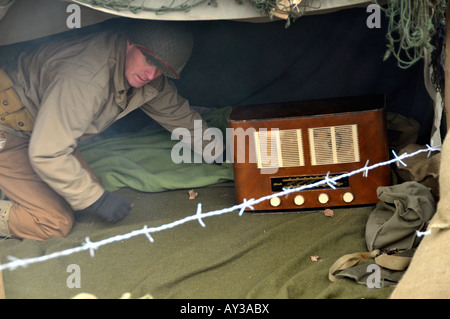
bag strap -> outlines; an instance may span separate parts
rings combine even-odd
[[[382,253],[378,249],[371,252],[354,253],[345,255],[339,258],[332,266],[329,270],[328,278],[331,282],[335,282],[339,279],[333,274],[337,271],[347,269],[357,264],[360,260],[367,259],[374,259],[375,263],[380,266],[391,270],[402,271],[408,267],[411,260],[414,249],[392,254],[393,253]]]
[[[354,253],[345,255],[339,258],[332,266],[329,270],[329,272],[328,276],[330,281],[335,282],[339,279],[333,275],[337,271],[346,269],[351,267],[357,264],[360,260],[365,259],[371,259],[376,257],[380,252],[379,250],[375,250],[371,252]]]
[[[375,258],[375,263],[382,267],[392,270],[401,271],[405,270],[409,265],[412,258],[411,256],[403,254],[406,252],[407,254],[410,250],[402,252],[395,254],[388,254],[384,253],[376,257]]]

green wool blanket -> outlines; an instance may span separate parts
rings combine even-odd
[[[216,164],[198,163],[193,159],[188,163],[174,163],[171,157],[172,149],[180,141],[171,139],[171,134],[161,127],[154,127],[150,129],[121,136],[105,139],[84,145],[80,147],[82,154],[99,179],[102,185],[109,191],[115,191],[123,187],[127,187],[144,192],[157,192],[166,190],[199,187],[234,180],[232,164],[220,165]],[[232,108],[221,108],[206,113],[203,117],[210,127],[215,127],[224,132],[227,124],[227,117]]]

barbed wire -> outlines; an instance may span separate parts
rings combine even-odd
[[[203,220],[209,217],[221,215],[233,212],[239,210],[239,217],[243,214],[246,209],[253,209],[253,205],[277,197],[284,196],[291,193],[313,188],[325,184],[334,189],[337,180],[338,180],[362,173],[364,177],[367,177],[369,171],[382,166],[390,165],[394,163],[401,164],[407,166],[403,159],[413,157],[421,153],[428,152],[428,157],[432,152],[441,150],[441,146],[432,147],[426,144],[426,148],[421,149],[409,154],[406,152],[399,156],[392,150],[393,158],[387,161],[378,163],[368,166],[368,160],[363,167],[351,172],[335,176],[330,178],[328,172],[324,179],[311,184],[300,186],[296,188],[286,189],[280,192],[271,194],[257,199],[244,199],[243,203],[219,210],[211,211],[204,213],[202,211],[202,204],[198,203],[196,214],[156,227],[149,227],[145,224],[142,229],[135,230],[130,232],[93,242],[86,236],[85,242],[80,246],[36,257],[26,258],[21,259],[13,256],[8,256],[9,263],[0,264],[0,271],[7,270],[14,270],[20,267],[24,268],[30,265],[66,256],[85,251],[89,251],[91,257],[95,257],[95,252],[98,248],[112,243],[130,239],[134,237],[145,235],[152,244],[154,240],[151,234],[173,228],[192,221],[198,221],[202,227],[207,227]]]

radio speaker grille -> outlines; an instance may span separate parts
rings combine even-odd
[[[255,142],[257,158],[257,168],[290,167],[305,166],[302,141],[302,129],[289,129],[287,130],[275,130],[255,132]]]
[[[327,127],[313,128],[308,128],[311,159],[311,165],[345,164],[344,163],[360,162],[360,156],[358,136],[358,128],[356,124],[352,125],[348,125]]]

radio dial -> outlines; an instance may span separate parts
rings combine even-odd
[[[270,199],[270,202],[271,206],[276,207],[280,205],[281,203],[281,199],[278,197],[274,197]]]
[[[318,200],[321,204],[324,204],[328,203],[329,199],[329,196],[327,194],[323,193],[319,195]]]
[[[295,195],[294,202],[297,206],[300,206],[304,204],[305,200],[303,196],[301,195],[297,195],[296,197]]]
[[[354,199],[354,195],[350,192],[346,192],[343,196],[343,198],[344,202],[349,203],[351,203]]]

